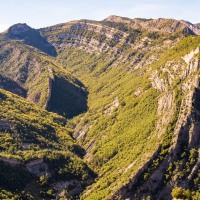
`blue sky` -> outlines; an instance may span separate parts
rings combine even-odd
[[[73,20],[82,19],[88,19],[101,20],[105,18],[110,15],[117,15],[132,18],[140,17],[143,18],[170,18],[183,19],[189,21],[193,23],[200,23],[200,0],[0,0],[0,32],[6,29],[10,26],[17,23],[26,23],[32,27],[37,28],[48,26]]]

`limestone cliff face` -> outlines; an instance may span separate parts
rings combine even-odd
[[[176,56],[179,58],[171,58],[164,63],[158,61],[166,52],[178,44],[180,40],[188,34],[194,35],[194,30],[190,29],[188,25],[180,21],[171,19],[157,19],[153,20],[141,19],[136,19],[132,20],[115,16],[111,16],[101,22],[96,22],[87,20],[73,21],[68,23],[46,28],[40,30],[41,34],[46,36],[51,43],[53,43],[60,53],[58,58],[79,77],[83,78],[89,87],[93,88],[95,81],[92,86],[87,79],[102,80],[108,78],[105,74],[110,70],[116,69],[116,72],[122,65],[121,72],[128,76],[138,71],[137,77],[141,77],[145,72],[149,76],[145,77],[152,84],[143,90],[141,85],[129,92],[131,96],[132,92],[138,98],[146,93],[149,88],[154,89],[159,94],[156,98],[157,102],[157,120],[155,123],[155,129],[150,138],[157,137],[159,142],[155,144],[151,153],[145,152],[144,158],[139,165],[134,159],[127,164],[114,172],[118,173],[117,180],[108,181],[111,199],[116,199],[121,195],[122,199],[131,198],[136,194],[141,199],[150,195],[157,197],[162,194],[160,190],[167,191],[166,197],[170,197],[172,188],[178,184],[178,181],[168,187],[164,188],[163,184],[166,180],[165,176],[171,162],[174,163],[179,157],[179,149],[181,145],[176,137],[179,137],[180,127],[185,126],[184,122],[189,119],[184,115],[189,116],[192,111],[192,102],[194,98],[194,88],[197,87],[195,73],[198,73],[199,65],[198,53],[200,48],[195,49],[186,55]],[[83,119],[77,120],[75,125],[74,135],[77,139],[84,147],[86,151],[85,159],[89,162],[99,165],[103,168],[109,167],[108,162],[113,163],[119,161],[116,158],[120,153],[115,145],[110,142],[113,138],[108,139],[111,129],[100,134],[96,134],[103,127],[107,127],[106,123],[101,126],[101,128],[97,126],[98,117],[91,120],[87,120],[87,115],[83,115]],[[118,111],[122,110],[120,95],[119,96],[119,106],[115,106],[115,99],[118,95],[114,96],[115,89],[105,94],[113,96],[101,109],[101,115],[106,118],[113,115],[113,112],[117,117]],[[110,175],[109,172],[101,171],[96,183],[83,193],[83,198],[92,198],[90,194],[95,195],[95,189],[99,190],[103,184],[99,184],[101,179],[107,181],[105,177]],[[98,155],[105,153],[99,149],[106,148],[103,142],[113,147],[113,154],[107,160]],[[98,74],[96,68],[98,59],[103,62],[102,55],[106,55],[108,63],[102,71]],[[173,142],[167,145],[167,150],[162,145],[168,135]],[[103,86],[99,85],[99,91],[91,91],[97,95],[105,90]],[[123,183],[124,187],[120,185],[122,181],[119,177],[124,177],[129,176]],[[93,111],[95,114],[97,109],[88,112],[92,119]],[[159,165],[155,167],[151,166],[159,160]],[[76,55],[80,55],[80,58],[73,62]],[[83,62],[81,55],[85,59]],[[133,144],[133,147],[137,146],[137,144]],[[177,52],[170,53],[178,54]],[[112,78],[113,73],[109,78]]]
[[[49,41],[53,43],[54,46],[58,49],[62,50],[74,47],[74,48],[78,48],[87,52],[91,54],[93,53],[98,54],[102,52],[105,52],[109,50],[116,52],[117,50],[118,49],[114,46],[120,43],[120,41],[124,41],[128,34],[114,28],[105,25],[101,23],[86,21],[73,21],[68,23],[54,26],[42,29],[40,31],[43,35],[48,37]],[[112,40],[113,44],[112,46],[110,42],[108,42]]]
[[[184,75],[185,81],[179,86],[182,94],[182,99],[178,106],[175,102],[177,97],[174,92],[170,91],[169,86],[165,84],[163,80],[156,76],[156,72],[152,73],[153,78],[151,78],[152,86],[161,91],[165,91],[158,101],[158,114],[162,116],[158,122],[156,132],[159,132],[158,138],[167,131],[166,128],[172,119],[174,115],[176,115],[172,138],[167,154],[160,160],[159,164],[154,167],[154,163],[158,161],[161,154],[162,145],[157,150],[146,163],[130,180],[130,181],[116,192],[111,199],[143,199],[150,195],[154,199],[171,199],[171,192],[173,188],[178,186],[183,188],[187,188],[198,183],[194,183],[194,179],[196,178],[198,170],[200,166],[199,161],[199,153],[191,165],[190,170],[183,175],[180,175],[185,169],[188,158],[184,157],[182,153],[190,154],[190,152],[196,149],[197,153],[200,146],[200,109],[199,105],[200,99],[200,78],[197,72],[200,67],[200,61],[196,56],[199,52],[199,48],[198,48],[189,54],[183,57],[187,65],[184,67],[183,73],[187,72],[185,76]],[[144,174],[148,174],[147,178],[144,179]],[[175,174],[174,172],[169,170],[175,170]],[[163,130],[162,127],[165,127]]]
[[[104,21],[118,23],[130,23],[131,20],[128,18],[118,16],[114,15],[112,15],[110,16],[105,19],[104,20]]]
[[[131,25],[134,28],[141,28],[147,30],[155,31],[156,32],[171,33],[179,31],[181,32],[188,28],[185,24],[180,21],[172,19],[166,19],[160,18],[158,19],[148,19],[150,20],[136,19],[132,20]]]
[[[182,20],[183,23],[187,25],[185,26],[188,26],[190,30],[192,30],[195,34],[200,35],[200,28],[199,24],[193,24],[189,22],[185,21]]]
[[[123,23],[130,26],[135,29],[142,29],[150,31],[160,32],[171,33],[178,31],[183,31],[186,33],[200,35],[200,28],[198,24],[193,24],[189,22],[183,20],[167,19],[162,18],[154,19],[145,19],[139,18],[133,19],[121,17],[119,16],[112,15],[108,17],[103,21],[115,23]]]

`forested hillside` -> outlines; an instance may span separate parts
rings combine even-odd
[[[83,20],[75,21],[35,30],[24,24],[15,25],[0,35],[0,52],[1,120],[5,126],[1,132],[1,149],[2,167],[5,171],[2,176],[14,166],[7,164],[7,159],[17,160],[20,172],[11,176],[17,178],[21,173],[25,176],[19,186],[15,187],[9,181],[0,183],[3,190],[1,195],[19,195],[15,198],[30,198],[23,193],[27,190],[33,199],[42,198],[47,199],[64,198],[96,200],[107,199],[169,199],[176,198],[199,199],[199,136],[199,107],[200,45],[199,26],[188,22],[171,19],[131,19],[115,16],[111,16],[102,21]],[[45,169],[45,173],[36,174],[28,168],[31,162],[39,159]],[[30,185],[36,187],[36,193],[30,189]],[[5,170],[5,165],[10,166]]]

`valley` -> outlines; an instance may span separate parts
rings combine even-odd
[[[199,149],[200,125],[199,105],[200,49],[200,29],[198,25],[181,20],[158,18],[160,19],[144,19],[140,18],[132,19],[115,16],[110,16],[102,21],[84,20],[78,20],[39,29],[34,29],[25,24],[17,24],[0,34],[0,143],[0,199],[82,199],[86,200],[117,199],[170,199],[174,198],[191,199],[198,199],[200,195],[199,191],[200,181]],[[17,171],[13,171],[13,162]]]

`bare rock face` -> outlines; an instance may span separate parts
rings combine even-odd
[[[200,35],[200,28],[199,24],[193,24],[187,21],[182,20],[182,22],[188,26],[190,30],[192,30],[196,35]]]
[[[200,26],[197,24],[193,24],[189,22],[183,20],[167,19],[160,18],[158,19],[141,19],[143,18],[130,19],[112,15],[108,17],[103,21],[118,23],[130,24],[132,27],[137,29],[140,28],[147,30],[149,30],[159,32],[163,32],[172,33],[178,31],[182,31],[188,34],[193,34],[200,35]]]
[[[164,79],[163,79],[158,76],[158,72],[156,71],[152,73],[150,79],[153,87],[158,90],[161,91],[165,91],[163,90],[167,89],[167,84],[166,84]]]
[[[139,104],[137,103],[127,109],[129,99],[133,96],[139,102],[140,97],[148,100],[145,95],[150,91],[153,96],[149,101],[153,101],[153,117],[152,125],[146,125],[152,127],[144,137],[138,130],[138,138],[145,137],[141,144],[141,151],[137,159],[124,155],[120,156],[118,149],[123,150],[123,136],[116,143],[119,147],[107,160],[97,158],[98,171],[105,166],[105,170],[99,176],[93,186],[87,192],[102,189],[98,181],[110,174],[109,162],[113,160],[122,162],[124,166],[116,168],[121,165],[113,165],[113,173],[118,170],[119,174],[116,180],[109,180],[107,187],[110,191],[111,199],[136,199],[144,199],[151,194],[155,199],[170,198],[172,188],[178,185],[187,186],[188,182],[184,180],[180,181],[177,176],[167,174],[171,165],[179,161],[183,147],[189,151],[194,148],[199,148],[200,133],[200,116],[199,101],[200,91],[198,70],[200,66],[199,57],[199,47],[184,56],[177,54],[177,60],[165,58],[166,52],[175,46],[187,35],[199,35],[199,25],[195,25],[182,21],[171,19],[131,19],[115,16],[110,16],[103,21],[97,22],[86,20],[74,21],[38,30],[33,29],[25,24],[18,24],[11,27],[5,33],[8,44],[1,43],[0,48],[4,53],[0,58],[0,73],[4,74],[18,84],[13,91],[20,95],[20,88],[24,89],[27,99],[39,104],[43,108],[65,116],[69,119],[89,110],[89,115],[83,115],[76,126],[77,120],[70,122],[74,128],[74,135],[79,143],[83,145],[86,150],[83,154],[88,162],[93,161],[93,155],[97,154],[101,146],[111,130],[106,128],[104,133],[96,134],[103,126],[96,129],[97,115],[118,121],[117,114],[124,110],[134,108]],[[116,83],[121,82],[114,90],[120,91],[113,97],[113,90],[107,93],[114,98],[103,104],[101,109],[87,108],[87,91],[83,84],[78,80],[67,75],[63,69],[65,65],[78,76],[90,86],[90,80],[104,80],[97,79],[115,68],[116,72]],[[58,197],[65,198],[65,190],[69,191],[70,195],[76,195],[83,191],[82,182],[75,180],[66,181],[56,179],[52,186],[59,191]],[[53,177],[54,173],[49,171],[50,166],[41,159],[37,159],[24,164],[27,170],[39,177],[46,174]],[[193,180],[200,166],[200,157],[197,162],[192,166],[190,174],[185,177],[189,182]],[[135,78],[130,90],[121,80],[127,75],[126,84],[129,84],[128,76]],[[11,125],[3,119],[0,123],[0,131],[10,129]],[[31,150],[31,143],[25,142],[20,145],[23,150]],[[134,151],[134,145],[140,145],[130,139],[133,143],[127,148],[127,152]],[[115,147],[114,141],[111,146],[112,138],[106,141],[106,148],[110,146]],[[92,89],[88,105],[91,106],[93,92],[99,93]],[[112,76],[105,76],[103,87]],[[127,117],[127,128],[134,122]],[[145,152],[145,141],[151,143]],[[55,49],[59,53],[58,60],[50,57],[57,55]],[[89,74],[82,78],[80,72]],[[127,102],[120,102],[122,95]],[[123,91],[117,88],[124,85]],[[181,163],[178,172],[183,169]],[[100,92],[106,88],[99,87]],[[16,162],[9,160],[4,160],[4,162]],[[125,156],[124,163],[120,160]],[[61,61],[62,66],[56,65]],[[183,166],[186,160],[182,159]],[[166,175],[171,176],[169,181]],[[145,80],[138,78],[144,76]],[[170,141],[165,145],[165,140]],[[126,97],[126,91],[130,96]],[[106,157],[109,152],[105,151]],[[139,107],[140,112],[144,113]]]
[[[183,60],[188,64],[189,64],[191,60],[194,56],[195,55],[199,53],[200,47],[198,47],[198,48],[193,51],[192,51],[188,54],[183,57]]]
[[[185,80],[181,86],[178,87],[182,88],[183,98],[181,99],[180,108],[177,107],[175,93],[170,90],[170,85],[166,85],[164,81],[158,75],[156,71],[151,75],[150,80],[152,82],[152,86],[163,93],[158,100],[158,115],[161,116],[157,123],[156,130],[155,132],[159,132],[158,137],[161,137],[167,130],[161,127],[167,127],[174,115],[177,115],[178,110],[178,115],[175,122],[172,138],[168,152],[160,161],[154,169],[152,169],[152,165],[158,160],[162,147],[159,148],[139,171],[131,178],[129,182],[116,192],[114,196],[110,199],[117,199],[120,197],[124,199],[128,198],[134,200],[138,198],[141,199],[145,198],[150,195],[157,199],[171,199],[171,191],[173,187],[180,186],[184,188],[188,187],[189,182],[192,182],[200,166],[199,156],[192,167],[190,173],[183,179],[178,179],[178,168],[176,174],[168,174],[169,169],[177,162],[180,163],[179,170],[183,169],[185,160],[179,155],[183,152],[183,148],[187,148],[189,151],[193,149],[198,149],[200,145],[199,141],[200,139],[200,109],[199,105],[200,99],[200,92],[199,75],[194,72],[198,72],[200,60],[196,57],[199,52],[199,48],[184,56],[183,59],[187,65],[183,70],[187,75],[184,76]],[[166,183],[168,179],[166,179],[167,175],[172,177],[167,185]],[[149,173],[146,179],[144,181],[145,174]]]
[[[111,115],[115,108],[117,108],[119,105],[119,101],[117,96],[114,101],[113,101],[111,105],[109,105],[109,107],[104,110],[103,113],[103,114],[107,115]]]
[[[171,108],[173,101],[173,95],[171,93],[167,93],[165,94],[161,97],[159,98],[158,103],[158,115],[160,115],[164,113],[166,111]]]
[[[150,20],[144,19],[133,19],[131,24],[133,28],[141,28],[145,30],[149,30],[157,32],[165,32],[169,33],[176,32],[178,30],[182,30],[184,29],[184,25],[179,22],[179,21],[171,19],[164,19],[161,18],[157,19],[148,19]]]
[[[34,174],[39,177],[43,175],[48,174],[48,177],[51,177],[51,173],[50,175],[47,164],[44,163],[43,159],[37,159],[32,161],[31,161],[26,164],[26,169],[27,167],[28,171]]]
[[[117,23],[130,23],[131,19],[118,16],[112,15],[110,16],[103,20],[103,21],[107,21]]]
[[[73,196],[75,196],[79,194],[83,191],[83,188],[80,182],[80,181],[75,180],[71,180],[69,181],[63,181],[57,182],[53,184],[52,183],[53,188],[54,188],[59,191],[58,195],[57,196],[61,198],[65,198],[67,196],[64,193],[64,191],[68,190],[68,195]]]

